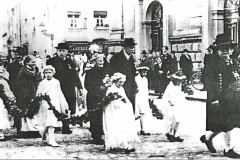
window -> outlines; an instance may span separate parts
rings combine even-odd
[[[100,27],[98,26],[104,27],[102,26],[107,27],[108,27],[108,24],[103,23],[106,21],[107,13],[107,11],[94,11],[94,17],[96,20],[96,27]]]
[[[79,28],[79,22],[80,16],[80,12],[70,11],[68,11],[68,16],[67,14],[69,22],[69,27],[72,28]]]

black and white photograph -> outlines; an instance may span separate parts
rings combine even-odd
[[[151,160],[160,159],[213,160],[240,159],[240,49],[240,0],[1,0],[0,5],[0,159],[69,159],[73,160],[92,159],[147,159]]]

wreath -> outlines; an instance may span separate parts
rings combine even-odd
[[[163,115],[161,111],[158,109],[156,105],[154,105],[154,101],[149,99],[149,104],[152,111],[153,118],[154,117],[156,117],[158,119],[163,119]]]
[[[7,109],[8,113],[12,115],[12,116],[21,117],[23,113],[23,111],[21,109],[20,110],[16,104],[16,98],[14,97],[9,97],[6,92],[4,88],[3,84],[0,84],[0,98],[2,99],[6,109]]]
[[[74,124],[78,124],[82,125],[83,121],[85,123],[89,121],[90,121],[91,114],[92,114],[102,109],[112,101],[114,100],[121,99],[122,102],[126,103],[126,99],[124,98],[116,92],[112,93],[112,92],[110,93],[106,96],[98,103],[97,107],[91,110],[89,110],[80,116],[72,116],[71,119],[71,123]]]
[[[68,115],[63,113],[61,113],[56,109],[54,105],[52,105],[51,100],[49,96],[50,95],[43,95],[41,94],[35,98],[29,105],[24,117],[26,118],[27,117],[31,119],[38,113],[41,105],[40,101],[41,103],[41,101],[45,101],[47,102],[49,106],[49,110],[52,110],[54,114],[58,120],[58,121],[62,121],[67,119],[68,117]],[[66,112],[67,114],[67,111]]]

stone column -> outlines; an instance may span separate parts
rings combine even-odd
[[[213,37],[215,37],[220,34],[223,34],[224,32],[224,10],[222,9],[214,9],[212,10],[213,22]]]
[[[138,0],[138,2],[135,8],[135,36],[136,42],[138,43],[135,48],[136,58],[137,59],[139,59],[141,55],[141,53],[143,49],[143,32],[142,25],[143,9],[143,0]]]

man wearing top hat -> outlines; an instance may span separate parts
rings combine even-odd
[[[65,43],[59,43],[57,47],[56,46],[58,56],[51,60],[49,64],[50,65],[52,65],[56,70],[55,78],[59,80],[61,85],[61,88],[65,97],[67,101],[69,106],[69,110],[71,111],[71,115],[75,114],[76,112],[76,92],[75,88],[78,87],[76,88],[80,91],[82,88],[82,86],[76,70],[76,69],[69,65],[66,60],[66,56],[68,53],[69,48],[67,44]],[[69,134],[71,133],[71,130],[69,128],[68,124],[65,123],[67,122],[63,122],[63,124],[62,133]]]
[[[240,158],[240,155],[234,151],[231,145],[231,138],[230,133],[232,129],[236,128],[240,128],[240,116],[239,118],[240,110],[239,108],[240,104],[239,98],[240,94],[239,79],[239,75],[234,71],[232,65],[232,61],[230,58],[229,49],[232,44],[228,39],[227,35],[221,34],[217,36],[213,50],[213,55],[209,61],[209,65],[206,66],[206,73],[207,71],[205,86],[207,91],[206,122],[206,130],[209,132],[203,136],[199,139],[204,143],[205,143],[209,151],[216,154],[216,150],[213,145],[213,138],[220,133],[224,131],[223,138],[225,142],[223,153],[225,157],[234,158]]]
[[[110,72],[112,75],[117,72],[119,72],[125,75],[126,75],[126,81],[124,85],[123,86],[125,90],[126,94],[133,105],[133,109],[135,112],[135,95],[137,90],[137,86],[135,81],[136,71],[136,70],[134,62],[135,61],[132,55],[134,52],[136,43],[135,43],[133,38],[125,38],[124,41],[123,48],[120,52],[113,56],[110,62]]]

